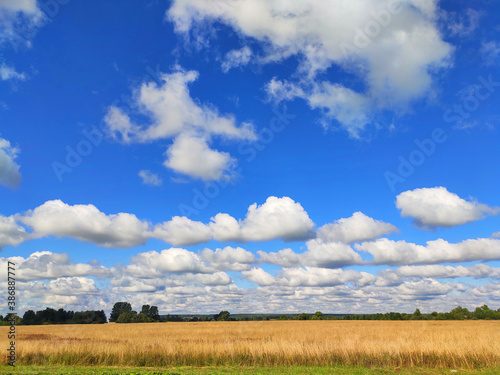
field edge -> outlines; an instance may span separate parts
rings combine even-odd
[[[309,374],[326,374],[365,375],[371,374],[386,375],[429,375],[460,374],[495,375],[500,373],[500,367],[476,369],[456,369],[446,368],[436,369],[415,367],[417,368],[363,367],[341,366],[280,366],[276,367],[256,366],[217,366],[201,367],[187,366],[167,368],[143,367],[101,366],[60,366],[16,365],[15,367],[4,365],[0,367],[0,374],[47,375],[144,375],[192,375],[196,374],[205,375],[219,374],[226,375],[232,374],[251,375],[276,374],[304,375]]]

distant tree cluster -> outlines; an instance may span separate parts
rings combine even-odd
[[[157,306],[143,305],[140,314],[133,310],[131,304],[127,302],[118,302],[114,304],[110,317],[110,322],[123,323],[136,323],[157,322],[161,321]]]
[[[347,320],[477,320],[481,319],[494,320],[500,320],[500,308],[496,310],[491,309],[486,305],[477,308],[472,312],[466,308],[458,307],[448,312],[443,313],[433,312],[429,314],[422,314],[418,308],[413,314],[400,313],[396,312],[372,314],[346,315],[341,318]]]
[[[85,311],[79,312],[67,311],[63,309],[56,310],[52,308],[47,308],[44,310],[36,311],[30,310],[26,311],[22,317],[21,324],[26,325],[58,324],[100,324],[108,322],[104,311]]]
[[[214,320],[217,321],[229,321],[231,320],[230,315],[231,314],[227,311],[222,311],[219,313],[214,315]]]

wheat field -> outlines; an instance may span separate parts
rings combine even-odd
[[[39,365],[57,364],[76,365],[183,366],[245,365],[260,366],[340,365],[405,367],[464,368],[492,367],[500,365],[500,322],[495,321],[256,321],[241,322],[138,323],[134,324],[73,325],[18,326],[16,339],[17,363]],[[7,327],[0,327],[3,347],[7,347]],[[6,362],[4,355],[1,361]]]

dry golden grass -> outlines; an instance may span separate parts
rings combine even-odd
[[[17,326],[17,352],[19,364],[114,365],[146,366],[189,365],[205,366],[210,365],[259,365],[263,366],[292,365],[348,365],[410,367],[415,366],[465,368],[500,366],[500,322],[495,321],[274,321],[251,322],[154,323],[130,324],[80,325]],[[6,340],[8,327],[1,327],[2,348],[8,347]],[[6,362],[6,357],[2,355],[2,363]]]

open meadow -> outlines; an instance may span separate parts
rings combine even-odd
[[[407,370],[413,368],[477,370],[500,367],[500,322],[496,321],[251,321],[242,322],[137,323],[133,324],[18,326],[16,339],[17,365],[117,366],[148,367],[197,366],[297,367],[304,366],[350,366],[366,368],[380,367]],[[0,327],[3,347],[7,347],[7,327]],[[2,362],[6,364],[6,357],[2,355]]]

